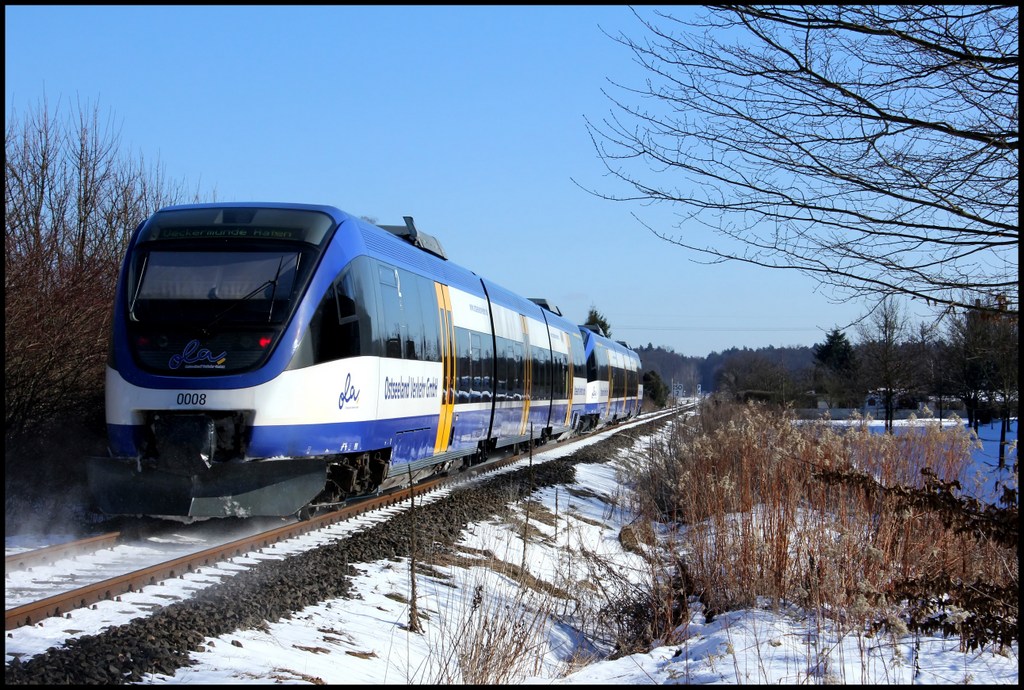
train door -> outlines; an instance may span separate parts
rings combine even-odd
[[[620,353],[609,347],[609,404],[610,408],[609,419],[616,419],[620,417],[625,393],[625,386],[622,380],[624,371],[623,371]]]
[[[607,394],[604,400],[605,404],[603,419],[610,420],[613,414],[613,407],[615,395],[614,380],[614,365],[613,354],[611,350],[601,345],[600,350],[604,365],[603,378],[607,386]]]
[[[549,375],[550,403],[549,425],[552,436],[558,436],[572,429],[576,421],[574,413],[574,405],[582,402],[574,399],[574,369],[573,346],[570,334],[549,323],[548,328],[550,347]]]
[[[565,352],[558,352],[557,381],[560,390],[559,401],[564,400],[565,408],[564,413],[559,421],[564,428],[571,428],[572,424],[573,392],[573,362],[571,356],[571,341],[568,333],[562,331],[558,333]]]
[[[522,358],[523,384],[524,392],[522,406],[522,418],[520,430],[520,435],[531,433],[529,425],[533,386],[533,361],[527,317],[520,315],[523,339],[522,344]],[[517,347],[517,359],[519,359],[519,352]]]
[[[523,315],[508,307],[491,301],[490,305],[493,334],[493,362],[488,370],[492,372],[495,379],[490,435],[494,447],[501,448],[511,444],[522,442],[523,431],[528,425],[527,412],[523,410],[529,401],[529,389],[526,381],[528,360]]]
[[[446,451],[451,444],[453,432],[453,419],[455,399],[456,366],[455,338],[450,295],[448,286],[435,282],[439,318],[442,366],[442,395],[434,451],[435,455]]]

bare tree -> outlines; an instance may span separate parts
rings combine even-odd
[[[937,324],[918,323],[907,346],[914,364],[914,377],[916,387],[922,398],[929,401],[929,409],[933,408],[932,402],[937,403],[937,415],[941,419],[944,413],[944,394],[948,392],[948,372],[944,371],[942,360],[944,345],[940,341]]]
[[[157,207],[187,199],[182,183],[169,183],[159,168],[149,169],[141,157],[136,160],[122,155],[118,135],[109,118],[101,123],[97,108],[82,104],[64,116],[59,107],[51,112],[45,100],[24,117],[10,113],[5,130],[5,438],[68,414],[95,410],[102,395],[110,318],[118,269],[131,231]]]
[[[984,354],[987,349],[986,340],[988,335],[980,312],[969,311],[958,314],[947,320],[949,346],[945,354],[946,359],[944,363],[950,372],[950,381],[953,392],[962,402],[967,411],[969,425],[977,431],[980,423],[979,417],[985,392],[986,370],[986,358]]]
[[[990,393],[990,404],[999,411],[1000,421],[1000,440],[997,466],[1001,469],[1007,465],[1007,432],[1012,421],[1019,413],[1019,318],[996,313],[988,315],[988,320],[991,324],[992,364],[989,389]]]
[[[859,325],[860,341],[856,357],[862,383],[866,389],[880,395],[883,402],[886,431],[891,433],[899,397],[906,394],[915,385],[915,370],[914,353],[905,347],[910,339],[911,331],[907,316],[894,297],[886,297],[869,316],[868,320]]]
[[[948,320],[948,347],[946,364],[953,389],[967,408],[969,423],[977,432],[982,421],[997,413],[1001,420],[1000,467],[1005,464],[1006,431],[1012,417],[1017,416],[1019,401],[1019,323],[1016,317],[979,308],[960,313]]]
[[[586,120],[594,145],[612,177],[625,184],[625,192],[593,191],[604,199],[669,203],[679,210],[678,233],[650,227],[656,236],[687,249],[711,263],[732,260],[773,268],[797,270],[813,277],[837,299],[899,295],[920,299],[940,309],[972,308],[976,299],[988,309],[1018,313],[1018,9],[1014,6],[838,5],[798,6],[710,5],[691,22],[655,10],[653,19],[639,18],[645,39],[614,36],[647,72],[647,82],[637,87],[613,83],[611,114],[598,123]],[[702,228],[710,228],[720,241],[708,240]]]
[[[737,400],[754,400],[785,405],[793,402],[798,395],[799,391],[790,374],[782,364],[754,351],[744,349],[729,356],[717,374],[716,389],[730,394]]]

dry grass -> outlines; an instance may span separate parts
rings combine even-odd
[[[874,434],[863,424],[844,432],[825,423],[797,424],[790,414],[757,406],[709,405],[688,424],[678,424],[649,447],[647,455],[624,464],[624,474],[634,489],[639,512],[675,528],[670,549],[679,576],[651,590],[652,606],[660,607],[678,594],[673,587],[700,598],[710,615],[753,605],[762,597],[779,605],[792,602],[857,630],[910,624],[957,633],[966,647],[1001,639],[996,632],[987,640],[977,638],[979,621],[1005,616],[1012,602],[1012,617],[1003,631],[1016,630],[1016,587],[1019,579],[1016,551],[1016,509],[993,531],[974,515],[965,522],[952,482],[966,487],[974,440],[964,428],[948,429],[924,423],[917,433]],[[959,610],[986,608],[985,598],[964,593],[982,583],[993,611]],[[951,592],[935,590],[940,586],[955,588],[968,585],[941,605]],[[1012,543],[999,531],[1012,521]]]
[[[479,685],[508,684],[539,673],[547,650],[547,630],[554,615],[553,606],[561,597],[548,586],[539,586],[533,577],[522,572],[519,567],[492,557],[485,560],[473,559],[472,563],[453,559],[451,565],[467,567],[452,593],[461,603],[455,607],[457,616],[439,618],[429,661],[430,668],[425,676],[430,684],[462,684]],[[472,592],[472,597],[465,599],[458,592]]]
[[[567,506],[551,511],[532,499],[524,499],[505,523],[506,531],[519,537],[509,546],[434,554],[433,568],[457,573],[446,581],[462,606],[455,616],[436,618],[428,670],[419,675],[435,683],[512,683],[537,674],[550,656],[552,626],[579,633],[576,648],[559,652],[566,673],[597,656],[617,656],[646,651],[656,644],[686,644],[688,619],[698,599],[708,622],[730,610],[767,605],[786,611],[801,610],[840,636],[846,631],[896,640],[911,630],[959,635],[964,648],[1003,641],[999,635],[1016,634],[1018,566],[1016,551],[1016,512],[1012,513],[1012,546],[1000,532],[958,515],[950,481],[967,487],[974,439],[966,430],[924,425],[915,433],[892,435],[871,433],[865,424],[844,430],[823,423],[798,423],[790,414],[757,406],[711,405],[690,420],[674,422],[653,437],[622,451],[619,466],[623,495],[606,498],[605,524],[617,511],[638,516],[619,531],[621,548],[637,556],[645,573],[626,573],[602,555],[588,550],[576,531],[596,523]],[[556,581],[547,582],[529,573],[533,547],[557,547]],[[809,648],[805,677],[828,681],[836,675],[828,656]],[[569,499],[592,495],[569,491]],[[983,593],[972,598],[964,590]]]

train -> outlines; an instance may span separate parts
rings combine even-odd
[[[109,515],[138,515],[185,519],[199,518],[310,515],[319,508],[386,491],[437,474],[463,470],[492,457],[559,440],[639,415],[643,397],[639,355],[595,326],[577,326],[544,300],[525,298],[449,260],[438,238],[418,230],[411,216],[401,225],[378,225],[328,205],[232,202],[167,206],[158,210],[132,232],[117,281],[105,385],[108,455],[87,459],[88,484],[97,509]]]

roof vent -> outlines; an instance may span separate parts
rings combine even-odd
[[[402,216],[405,222],[405,226],[398,226],[380,225],[381,228],[405,240],[415,246],[444,260],[448,259],[439,240],[431,235],[419,231],[415,228],[412,216]]]
[[[529,298],[531,302],[532,302],[549,311],[559,316],[563,316],[561,312],[558,308],[554,306],[549,304],[548,300],[544,298]]]

